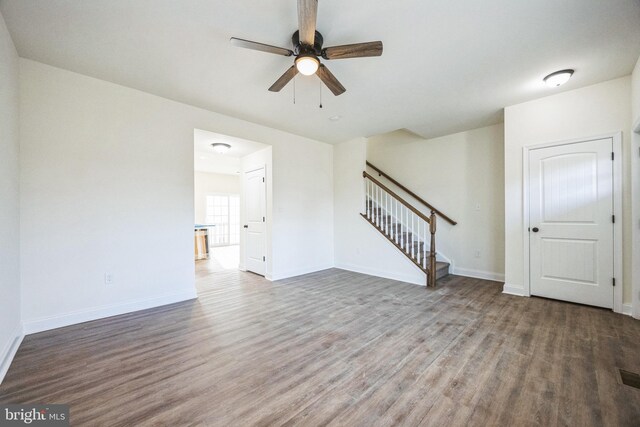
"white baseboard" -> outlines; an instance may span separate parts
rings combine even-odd
[[[526,296],[528,297],[530,295],[527,295],[524,288],[522,287],[512,285],[505,283],[503,287],[503,291],[502,293],[511,295],[522,296]]]
[[[454,268],[450,268],[450,274],[453,274],[462,276],[482,279],[487,280],[503,282],[505,277],[504,274],[479,270],[469,269],[456,267]]]
[[[633,315],[632,306],[631,304],[623,304],[622,307],[622,311],[621,313],[625,315],[631,316]]]
[[[1,384],[13,360],[24,337],[23,329],[20,323],[15,329],[12,335],[14,337],[5,347],[0,355],[0,384]]]
[[[23,324],[24,334],[31,334],[62,327],[109,317],[170,304],[197,298],[195,289],[146,299],[141,299],[122,303],[96,307],[64,314],[29,320],[25,320]]]
[[[335,267],[333,264],[323,264],[317,266],[307,267],[269,274],[265,275],[265,279],[272,281],[276,281],[298,276],[328,269]]]
[[[414,275],[399,273],[391,273],[387,271],[374,269],[369,267],[345,263],[339,263],[334,267],[341,269],[354,272],[388,279],[395,280],[418,285],[426,286],[426,275],[418,272]]]

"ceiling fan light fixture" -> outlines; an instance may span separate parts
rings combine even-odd
[[[223,143],[212,143],[211,146],[215,152],[222,154],[226,153],[230,150],[231,146],[229,144]]]
[[[543,80],[547,86],[552,88],[560,86],[566,83],[570,79],[574,72],[574,70],[570,69],[564,69],[566,70],[561,70],[550,74],[546,76]]]
[[[319,60],[315,56],[307,55],[303,55],[305,56],[300,56],[295,60],[295,64],[298,71],[302,74],[308,76],[315,74],[319,67]]]

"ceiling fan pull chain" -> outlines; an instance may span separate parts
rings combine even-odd
[[[296,102],[296,84],[297,76],[295,76],[293,80],[293,103],[295,106]]]
[[[321,109],[323,108],[322,101],[322,84],[319,80],[319,89],[320,101],[319,108]]]

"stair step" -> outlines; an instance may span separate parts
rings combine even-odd
[[[413,240],[414,236],[412,232],[403,231],[395,232],[394,229],[403,230],[402,225],[397,223],[392,222],[388,224],[388,232],[382,221],[378,227],[377,216],[368,214],[360,214],[375,227],[389,240],[393,243],[408,257],[424,271],[423,265],[428,265],[429,252],[425,253],[424,248],[425,242],[418,240]],[[449,274],[449,263],[440,261],[436,261],[436,280],[443,278]],[[414,248],[414,256],[411,256],[411,251],[406,252],[405,243],[407,241],[410,243],[409,250],[412,244]],[[425,254],[427,258],[426,263],[422,264]],[[392,218],[388,215],[384,216],[389,220]],[[382,231],[379,227],[383,227]]]
[[[449,268],[450,264],[446,262],[436,262],[436,280],[438,280],[444,277],[449,275]]]

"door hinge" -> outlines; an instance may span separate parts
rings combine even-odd
[[[616,281],[615,278],[612,278],[612,284],[615,288],[616,285]]]
[[[264,255],[263,257],[263,261],[266,261],[266,257]]]
[[[262,180],[263,184],[265,182],[265,178],[263,176]]]
[[[265,222],[265,217],[263,215],[263,222]]]
[[[612,215],[612,223],[615,223],[615,215]]]
[[[611,159],[613,162],[614,158],[614,152],[612,152],[611,155]]]

